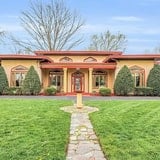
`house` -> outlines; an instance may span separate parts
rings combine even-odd
[[[103,51],[36,51],[34,55],[12,55],[0,54],[0,63],[4,68],[6,72],[10,86],[21,86],[28,70],[31,65],[35,68],[39,75],[43,89],[51,85],[55,85],[59,93],[68,94],[73,94],[81,90],[85,94],[90,94],[98,92],[100,87],[105,86],[109,88],[113,91],[113,87],[116,76],[120,69],[125,65],[127,65],[133,75],[134,79],[135,86],[146,86],[146,81],[149,73],[154,64],[160,62],[160,54],[148,54],[126,55],[121,52]]]

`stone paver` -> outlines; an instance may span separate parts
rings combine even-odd
[[[84,106],[82,109],[78,109],[74,106],[69,106],[71,107],[64,107],[60,109],[64,110],[64,111],[72,113],[71,118],[70,134],[70,138],[68,146],[67,156],[66,160],[106,160],[99,144],[98,139],[94,131],[91,123],[89,119],[88,113],[95,112],[93,111],[98,111],[98,109],[93,107]]]

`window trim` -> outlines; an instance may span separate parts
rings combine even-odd
[[[132,66],[129,68],[133,78],[134,78],[134,87],[141,87],[145,86],[145,72],[144,68],[140,67],[136,65]],[[137,81],[136,83],[136,76],[137,78],[136,74],[139,74],[140,78],[140,80],[139,84],[140,82],[139,86],[136,85]]]

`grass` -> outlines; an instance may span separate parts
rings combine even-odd
[[[3,160],[65,160],[66,148],[68,141],[70,122],[70,114],[64,112],[59,109],[61,106],[71,105],[71,102],[66,101],[48,100],[27,100],[21,99],[17,100],[13,99],[1,99],[0,102],[0,159]]]
[[[106,156],[109,160],[160,160],[160,101],[96,101],[91,101],[87,103],[87,105],[99,107],[100,111],[98,112],[92,113],[90,116],[91,121],[98,136],[104,152]]]

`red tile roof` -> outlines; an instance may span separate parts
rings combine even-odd
[[[7,54],[8,55],[4,54],[6,55],[0,55],[0,60],[5,60],[3,59],[8,60],[14,60],[12,59],[16,60],[20,60],[18,59],[23,60],[44,60],[49,62],[53,62],[50,58],[43,56],[28,55],[19,55],[15,54],[17,55]]]
[[[83,55],[121,55],[122,53],[123,52],[113,51],[35,51],[35,54],[38,55],[69,55],[67,56],[72,55],[78,55],[76,56]]]

